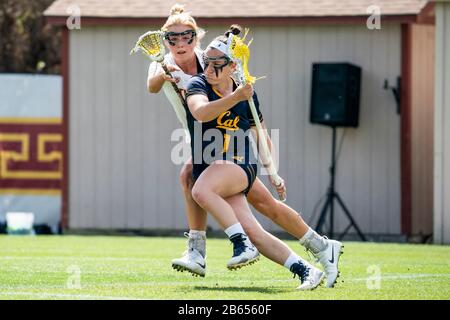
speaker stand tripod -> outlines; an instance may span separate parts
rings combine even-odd
[[[328,187],[327,194],[327,198],[322,210],[316,227],[316,231],[321,234],[323,225],[325,221],[328,210],[329,212],[329,227],[328,236],[333,239],[334,233],[333,229],[334,219],[334,200],[336,199],[338,203],[341,207],[343,211],[350,221],[350,223],[341,235],[340,238],[341,240],[352,226],[356,229],[359,236],[363,241],[367,241],[364,235],[359,228],[339,195],[335,190],[336,154],[335,155],[336,143],[336,127],[332,125],[332,153],[330,171],[330,183]]]

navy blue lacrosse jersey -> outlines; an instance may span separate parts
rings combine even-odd
[[[201,123],[194,118],[187,106],[187,117],[188,127],[191,137],[191,145],[192,157],[194,165],[199,164],[206,166],[215,160],[223,159],[229,160],[241,165],[250,163],[256,164],[256,158],[250,143],[250,129],[255,123],[249,105],[247,101],[241,101],[233,107],[219,115],[217,118],[210,121]],[[186,99],[192,95],[201,94],[207,96],[209,101],[219,100],[222,97],[212,87],[208,82],[204,74],[198,74],[189,80],[187,88]],[[255,91],[253,98],[254,102],[260,121],[264,121],[259,108],[259,102]],[[237,87],[233,81],[233,92]],[[216,145],[220,145],[219,149]]]

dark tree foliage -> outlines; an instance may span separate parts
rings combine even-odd
[[[47,24],[43,15],[44,10],[55,0],[0,0],[0,73],[33,73],[56,74],[60,74],[60,28]]]

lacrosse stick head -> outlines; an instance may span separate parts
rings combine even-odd
[[[132,54],[140,50],[145,54],[155,61],[159,62],[163,61],[165,53],[165,49],[163,41],[163,31],[149,31],[144,34],[140,36],[134,47],[129,54]]]
[[[242,39],[236,35],[230,33],[228,40],[228,45],[230,57],[237,63],[237,72],[241,82],[254,84],[257,79],[255,77],[251,76],[248,70],[248,62],[250,58],[250,51],[249,47],[253,39],[247,44],[244,42],[249,30],[250,29],[245,29],[244,37]]]

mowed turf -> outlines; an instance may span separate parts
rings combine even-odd
[[[11,236],[1,235],[0,240],[0,299],[271,299],[450,299],[450,246],[367,243],[347,242],[340,262],[341,276],[335,288],[329,289],[322,286],[314,291],[302,292],[295,290],[300,281],[287,270],[263,257],[255,264],[236,271],[227,271],[226,264],[232,253],[232,247],[227,239],[207,239],[207,273],[205,278],[194,277],[187,273],[177,272],[171,268],[171,259],[179,256],[185,248],[186,242],[184,238],[69,236]],[[297,253],[307,259],[307,255],[297,241],[286,241]]]

